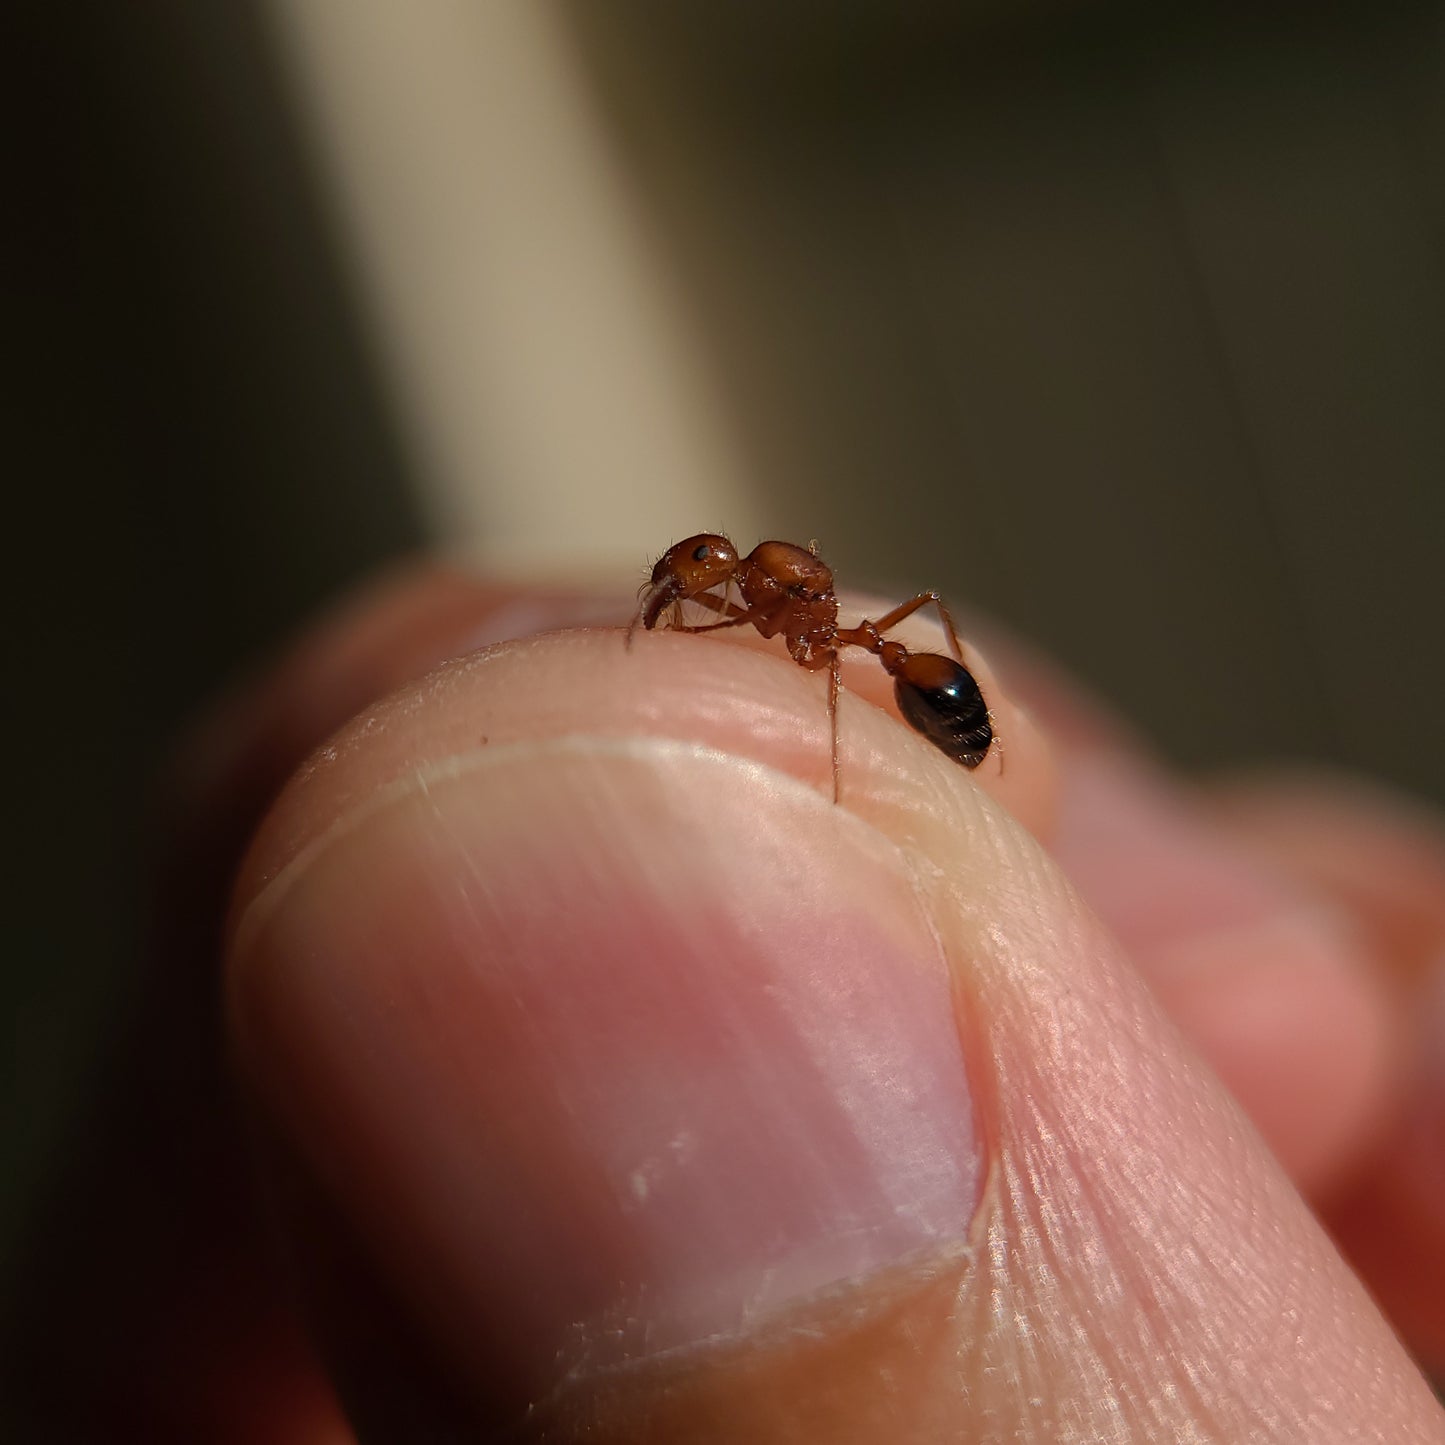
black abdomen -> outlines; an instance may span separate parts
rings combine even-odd
[[[901,712],[908,723],[950,757],[970,768],[977,768],[985,758],[994,739],[988,708],[974,678],[963,666],[949,658],[934,654],[911,654],[895,677],[895,694]]]

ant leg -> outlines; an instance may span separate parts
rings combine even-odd
[[[955,661],[962,665],[964,661],[955,623],[943,599],[937,591],[931,590],[920,593],[908,602],[902,604],[874,622],[874,626],[879,633],[887,632],[919,610],[931,604],[936,608],[947,637],[950,651]]]
[[[723,627],[735,626],[751,620],[751,613],[724,597],[718,597],[710,593],[701,593],[689,598],[678,598],[671,603],[667,611],[668,629],[690,633],[708,631]],[[682,621],[682,605],[683,601],[693,601],[715,612],[730,614],[723,620],[712,624],[690,625]],[[630,650],[636,629],[643,623],[646,607],[642,607],[629,624],[626,635],[626,648]]]
[[[840,659],[838,651],[834,651],[830,659],[827,702],[830,727],[830,750],[834,805],[838,804],[840,800],[839,730],[838,715],[838,699],[840,683]]]
[[[744,614],[716,622],[704,624],[674,624],[669,630],[690,634],[704,633],[712,631],[746,624],[754,621],[751,613]]]
[[[682,599],[677,603],[679,619],[682,600],[699,603],[715,612],[728,614],[720,621],[703,624],[684,624],[680,620],[673,623],[672,630],[688,633],[704,633],[720,629],[750,624],[761,628],[770,615],[767,611],[740,605],[731,601],[725,594],[720,597],[711,593],[700,593],[690,598]]]
[[[625,650],[630,651],[632,647],[635,633],[644,622],[647,608],[648,595],[651,590],[649,584],[645,584],[639,592],[639,608],[630,621],[625,634]]]
[[[671,630],[689,633],[701,633],[745,624],[755,621],[755,614],[750,610],[730,601],[726,596],[719,597],[709,593],[702,593],[686,600],[696,602],[714,611],[727,614],[720,621],[703,624],[686,624],[681,621],[681,599],[678,604],[678,620],[673,623]]]
[[[678,600],[694,602],[712,611],[724,614],[732,620],[740,620],[748,613],[748,609],[731,600],[727,593],[733,588],[730,581],[720,597],[712,592],[703,592]]]

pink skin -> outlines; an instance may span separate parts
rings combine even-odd
[[[1281,1172],[1033,841],[961,770],[884,715],[844,703],[845,806],[825,798],[824,718],[815,678],[758,651],[670,635],[642,639],[627,658],[615,634],[583,632],[510,645],[452,665],[362,717],[304,770],[262,829],[239,890],[231,991],[241,1058],[258,1096],[321,1193],[344,1206],[370,1259],[478,1409],[498,1409],[496,1369],[528,1398],[543,1396],[560,1430],[584,1417],[601,1438],[624,1438],[662,1397],[695,1438],[933,1439],[946,1430],[1052,1440],[1067,1420],[1090,1438],[1155,1439],[1198,1428],[1217,1438],[1354,1438],[1435,1439],[1439,1410]],[[958,1055],[950,1057],[931,978],[951,980]],[[638,1099],[667,1100],[665,1114],[639,1122]],[[974,1127],[945,1100],[966,1085]],[[935,1184],[890,1187],[917,1168]],[[855,1039],[824,1064],[824,1040]],[[748,1203],[712,1213],[719,1193]],[[1031,822],[1047,831],[1047,797]]]
[[[1286,847],[1240,849],[1260,820],[1208,819],[1109,720],[1008,643],[995,647],[1003,680],[968,650],[1007,746],[1005,771],[963,772],[886,714],[888,681],[870,658],[846,665],[843,807],[829,804],[822,686],[757,638],[644,637],[624,663],[615,632],[522,642],[445,668],[369,710],[302,769],[250,850],[236,897],[230,992],[234,1047],[331,1371],[376,1435],[405,1440],[505,1419],[521,1396],[547,1396],[541,1422],[602,1439],[902,1441],[965,1438],[1424,1440],[1445,1439],[1439,1409],[1275,1162],[1173,1024],[1226,1076],[1296,1180],[1354,1202],[1344,1226],[1376,1285],[1441,1266],[1440,1197],[1419,1192],[1442,1105],[1382,1040],[1403,1037],[1396,963],[1404,904],[1377,928]],[[52,1282],[31,1321],[32,1358],[63,1361],[72,1385],[48,1404],[110,1438],[344,1440],[316,1366],[299,1353],[258,1246],[226,1238],[227,1274],[204,1256],[205,1223],[219,1204],[199,1166],[232,1138],[216,1118],[200,1151],[186,1134],[146,1158],[188,1231],[134,1227],[112,1251],[155,1279],[153,1295],[108,1297],[94,1268]],[[250,698],[229,707],[189,757],[187,853],[221,876],[249,822],[304,752],[379,694],[495,638],[629,613],[629,604],[489,588],[463,575],[418,569],[337,612]],[[1396,1294],[1415,1345],[1440,1339],[1443,1291]],[[65,1331],[78,1318],[113,1342],[102,1396]],[[1015,818],[1052,848],[1124,945],[1125,957]],[[149,1073],[190,1095],[188,1052],[168,1068],[159,1030]],[[165,1280],[249,1280],[180,1305]],[[1057,767],[1015,695],[1061,740]],[[172,968],[205,969],[204,928]],[[1337,813],[1312,833],[1347,838],[1360,818]],[[1400,858],[1429,852],[1382,823]],[[195,911],[193,879],[175,916]]]
[[[1435,814],[1406,799],[1354,779],[1299,773],[1240,779],[1216,789],[1209,799],[1212,821],[1229,835],[1243,855],[1288,878],[1295,887],[1324,897],[1349,921],[1374,963],[1378,983],[1402,1016],[1397,1063],[1402,1079],[1395,1108],[1371,1137],[1365,1164],[1343,1177],[1326,1205],[1329,1226],[1419,1355],[1445,1373],[1445,1076],[1445,836]]]

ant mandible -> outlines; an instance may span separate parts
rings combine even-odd
[[[832,571],[817,555],[816,544],[807,549],[782,541],[764,541],[744,558],[727,536],[701,533],[671,547],[657,563],[626,637],[629,645],[638,625],[650,631],[679,603],[691,600],[720,615],[720,621],[686,625],[674,614],[673,629],[694,634],[750,624],[766,639],[781,635],[793,660],[808,671],[827,670],[834,802],[839,793],[839,749],[837,715],[841,647],[857,646],[876,656],[894,682],[895,698],[905,720],[949,757],[971,769],[979,767],[995,741],[991,713],[973,676],[964,666],[955,625],[939,593],[923,591],[875,621],[865,619],[853,627],[840,627]],[[930,603],[938,610],[952,656],[914,652],[882,635]],[[744,606],[728,597],[729,584],[735,584]]]

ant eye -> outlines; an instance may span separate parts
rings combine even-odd
[[[698,546],[694,551],[692,555],[694,560],[701,561],[706,560],[711,554],[711,549],[709,545],[704,543]]]

